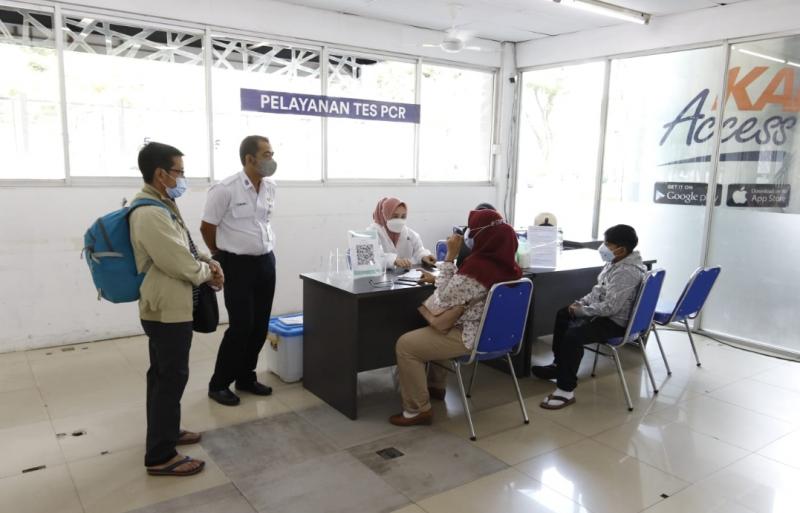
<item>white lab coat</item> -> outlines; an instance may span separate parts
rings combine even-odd
[[[411,260],[413,265],[417,265],[421,263],[421,258],[433,254],[423,246],[422,240],[418,233],[406,226],[402,230],[396,246],[389,237],[386,229],[382,226],[376,223],[372,223],[367,229],[377,231],[385,256],[388,268],[394,267],[394,263],[397,258],[403,258]]]

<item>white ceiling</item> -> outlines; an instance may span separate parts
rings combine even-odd
[[[592,29],[626,22],[556,4],[551,0],[280,0],[286,3],[345,13],[429,29],[444,30],[451,26],[451,3],[461,5],[456,21],[457,28],[474,32],[477,37],[499,41],[520,42],[555,35]],[[617,5],[649,13],[657,16],[681,13],[700,9],[719,8],[723,5],[753,0],[605,0]]]

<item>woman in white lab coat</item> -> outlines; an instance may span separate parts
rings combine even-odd
[[[418,233],[406,226],[407,210],[405,203],[395,197],[384,197],[379,201],[373,214],[373,223],[367,229],[376,231],[379,236],[388,266],[395,267],[407,268],[424,263],[431,265],[435,264],[435,259],[430,251],[425,248]]]

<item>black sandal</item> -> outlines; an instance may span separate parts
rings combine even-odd
[[[551,410],[559,410],[564,408],[574,403],[575,403],[575,397],[568,399],[562,396],[558,396],[550,393],[540,405],[541,408]],[[560,401],[560,404],[551,405],[549,401]]]
[[[185,456],[185,457],[165,467],[150,467],[147,469],[147,473],[152,476],[189,476],[194,475],[202,471],[205,465],[205,462],[201,460],[196,460],[190,456]],[[201,463],[195,468],[183,471],[175,470],[180,466],[195,461]]]

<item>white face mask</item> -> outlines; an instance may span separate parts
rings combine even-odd
[[[502,224],[506,223],[501,219],[492,222],[488,225],[481,227],[472,232],[468,227],[465,231],[463,235],[463,242],[466,247],[471,251],[473,248],[475,243],[475,239],[480,232],[488,228]]]
[[[601,244],[598,248],[598,252],[600,253],[601,259],[605,262],[610,263],[615,259],[615,255],[613,251],[608,248],[605,244]]]
[[[405,225],[406,223],[406,219],[395,218],[387,220],[387,226],[388,230],[394,233],[400,233]]]
[[[468,227],[464,232],[463,237],[463,243],[470,251],[473,249],[474,245],[474,239],[471,235],[470,237],[470,231]]]

